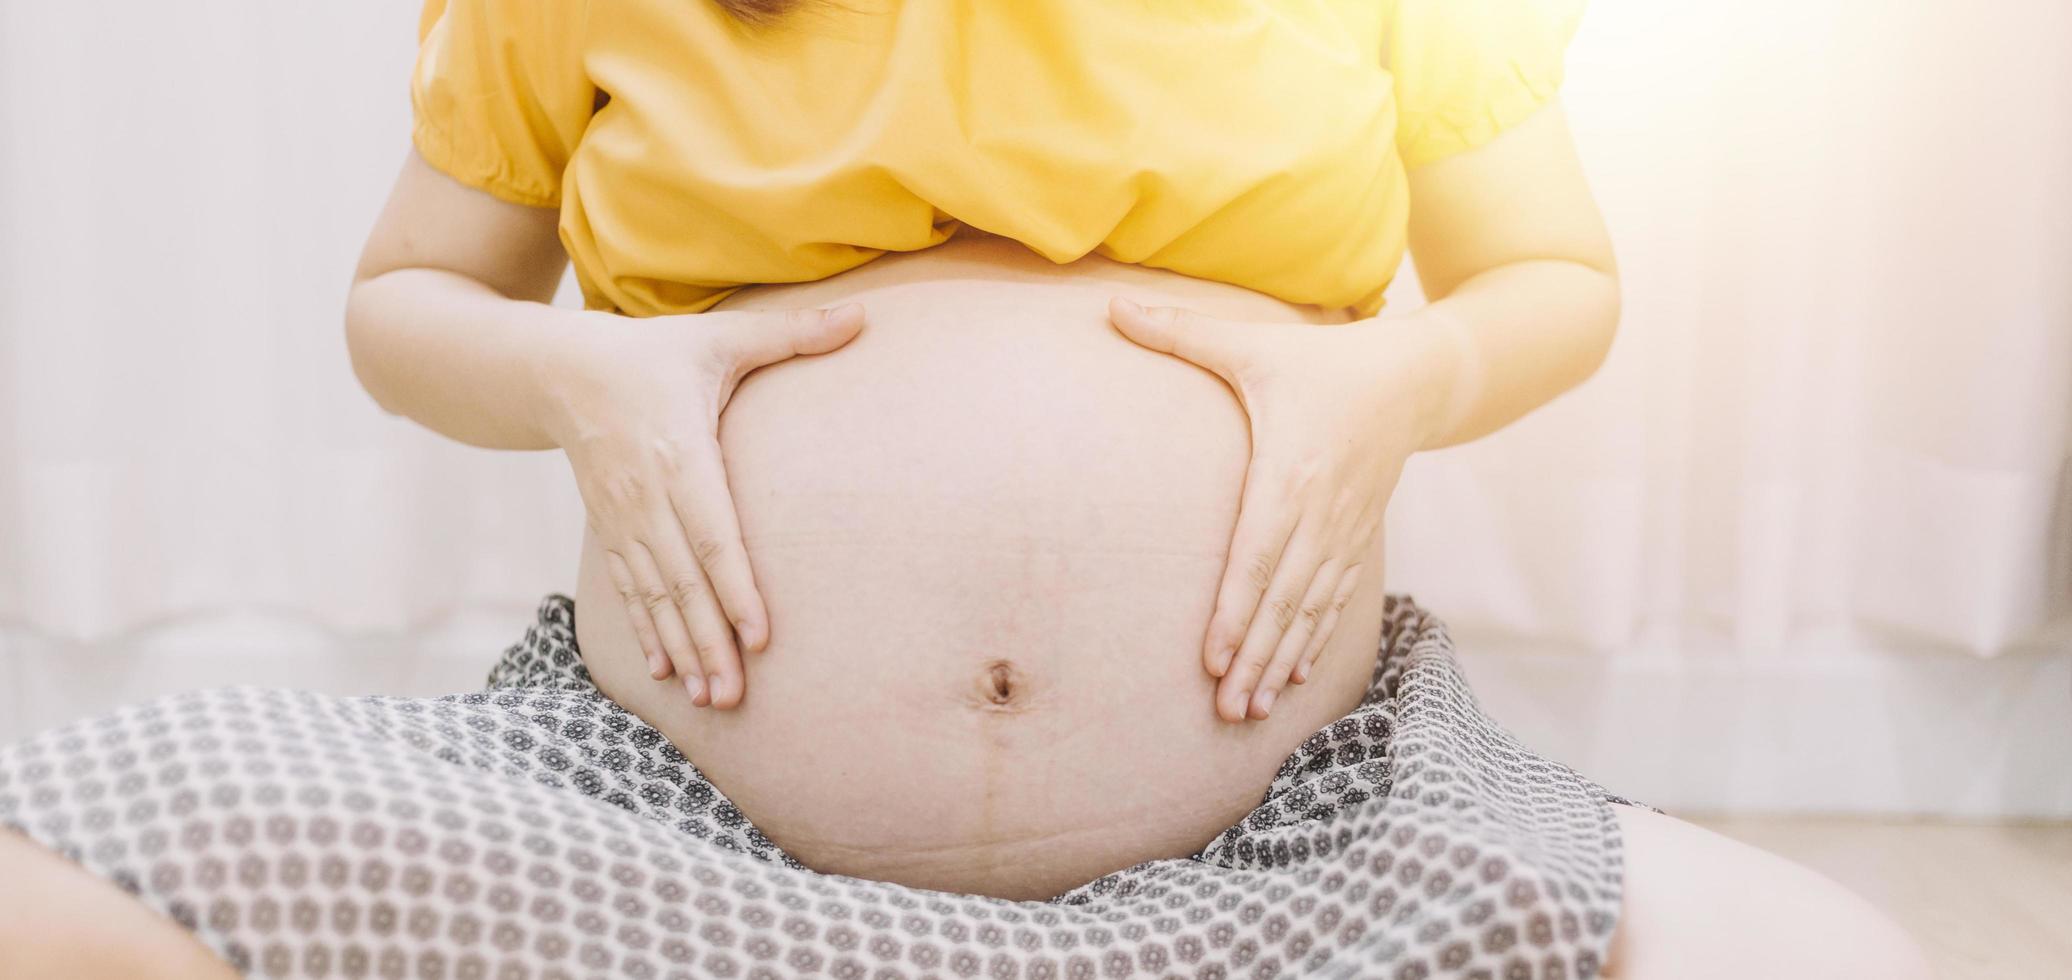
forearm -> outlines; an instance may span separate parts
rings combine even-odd
[[[349,295],[346,312],[348,345],[355,373],[378,405],[463,443],[488,448],[541,450],[556,448],[547,419],[555,351],[582,327],[585,313],[507,297],[476,280],[456,273],[428,268],[401,268],[356,282]]]
[[[1528,260],[1497,266],[1464,280],[1447,295],[1410,314],[1411,327],[1425,335],[1431,423],[1421,449],[1433,449],[1472,441],[1506,426],[1589,377],[1602,362],[1615,332],[1620,308],[1618,280],[1611,274],[1576,261]]]

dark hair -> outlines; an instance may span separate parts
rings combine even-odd
[[[764,24],[775,20],[795,5],[795,0],[714,0],[717,5],[737,20],[751,24]]]

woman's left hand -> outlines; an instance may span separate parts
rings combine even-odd
[[[1174,307],[1143,307],[1117,296],[1108,307],[1111,323],[1128,339],[1151,350],[1171,354],[1217,374],[1235,391],[1249,419],[1252,449],[1234,534],[1203,647],[1203,665],[1219,680],[1215,709],[1224,720],[1264,719],[1287,681],[1304,682],[1355,588],[1406,458],[1425,443],[1444,404],[1434,333],[1413,316],[1330,325],[1222,320]]]

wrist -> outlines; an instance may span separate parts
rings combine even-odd
[[[1401,317],[1394,330],[1400,343],[1395,356],[1408,360],[1403,374],[1414,393],[1414,451],[1420,451],[1450,445],[1472,406],[1480,380],[1480,364],[1465,323],[1443,309],[1428,306]]]
[[[573,409],[584,386],[582,345],[596,342],[595,331],[609,326],[598,321],[611,314],[587,310],[576,310],[539,304],[530,310],[522,332],[528,337],[522,352],[531,426],[558,449],[567,447],[577,415]]]

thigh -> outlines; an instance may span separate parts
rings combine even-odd
[[[1860,897],[1810,869],[1678,819],[1627,806],[1615,805],[1625,839],[1625,883],[1622,910],[1607,963],[1606,976],[1638,980],[1769,977],[1790,978],[1922,980],[1931,974],[1920,949],[1899,926]]]
[[[189,932],[112,883],[15,832],[0,827],[0,907],[0,980],[37,977],[115,978],[154,977],[230,980],[238,975]]]

